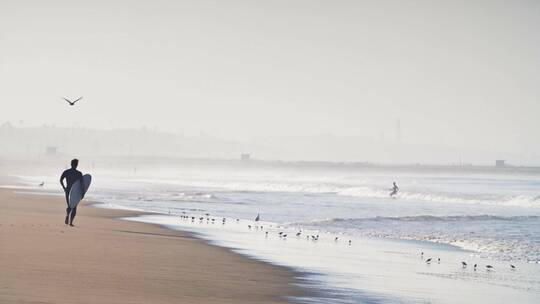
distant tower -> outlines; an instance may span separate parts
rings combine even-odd
[[[395,139],[397,143],[401,143],[402,138],[401,131],[401,125],[400,118],[398,117],[395,122]]]

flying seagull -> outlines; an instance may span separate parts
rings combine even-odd
[[[82,96],[77,99],[73,101],[70,100],[64,97],[62,97],[65,101],[69,103],[70,106],[76,105],[74,104],[79,101],[83,98]]]

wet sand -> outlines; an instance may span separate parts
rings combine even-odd
[[[223,248],[212,246],[186,233],[169,230],[155,225],[118,220],[117,217],[134,216],[137,212],[94,208],[84,203],[79,208],[74,228],[64,225],[65,203],[61,196],[20,194],[10,189],[0,189],[0,303],[286,303],[289,296],[301,296],[303,291],[293,286],[295,282],[294,273],[284,268],[249,259]]]

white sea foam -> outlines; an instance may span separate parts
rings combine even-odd
[[[259,223],[243,220],[238,222],[231,218],[227,219],[225,225],[211,221],[183,219],[176,216],[155,215],[127,219],[130,220],[161,224],[170,228],[193,232],[214,244],[230,248],[235,252],[280,265],[286,266],[305,272],[312,288],[332,290],[329,294],[319,293],[319,298],[302,298],[308,303],[422,303],[426,302],[449,303],[463,303],[478,302],[505,303],[509,301],[524,302],[534,301],[540,293],[540,269],[538,265],[530,266],[519,262],[515,263],[521,272],[512,271],[506,262],[486,261],[478,257],[473,257],[469,253],[444,247],[434,247],[419,243],[389,242],[363,238],[347,238],[340,234],[329,234],[314,230],[302,230],[300,235],[296,237],[297,229],[283,227],[278,224],[265,222]],[[472,268],[465,269],[460,265],[463,260],[481,265],[477,271]],[[495,266],[496,272],[488,273],[483,269],[487,262]],[[455,290],[460,290],[460,294],[442,293],[439,290],[450,287]],[[424,263],[428,257],[441,258],[442,262]],[[317,240],[304,236],[319,235]],[[425,252],[424,260],[420,257],[420,252]],[[283,232],[287,237],[280,236],[277,232]]]
[[[453,245],[476,252],[479,256],[511,261],[520,260],[530,262],[540,262],[540,237],[537,233],[540,229],[540,216],[535,215],[531,216],[457,215],[443,216],[421,215],[413,216],[389,217],[378,216],[369,218],[337,218],[322,220],[314,220],[303,223],[289,223],[290,226],[311,228],[357,236],[426,241]]]
[[[135,181],[153,183],[168,183],[186,187],[200,188],[205,189],[225,189],[233,191],[268,192],[286,192],[320,194],[332,194],[362,198],[385,199],[389,197],[390,190],[388,188],[369,186],[358,186],[340,183],[315,183],[312,181],[301,181],[295,180],[286,182],[274,179],[261,181],[229,181],[195,180],[192,179],[184,180],[180,178],[172,180],[138,179]],[[406,190],[398,192],[395,198],[407,201],[415,201],[445,203],[498,205],[534,208],[540,208],[540,195],[536,194],[527,195],[523,194],[514,195],[510,194],[472,193],[447,192],[422,189],[424,190],[414,191]]]

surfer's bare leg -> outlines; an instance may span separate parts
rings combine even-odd
[[[68,225],[68,222],[71,209],[69,206],[68,192],[66,192],[66,200],[67,206],[66,211],[65,224]]]
[[[73,226],[73,221],[76,215],[77,207],[73,208],[71,210],[71,216],[69,225],[72,226]]]

